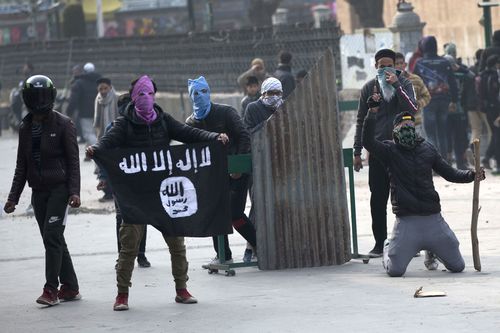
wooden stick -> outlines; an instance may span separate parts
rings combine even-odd
[[[479,272],[481,271],[481,264],[479,252],[479,243],[477,233],[478,220],[479,212],[479,197],[480,181],[477,177],[480,172],[480,140],[476,138],[473,142],[474,150],[475,163],[476,179],[474,180],[473,197],[472,213],[471,230],[472,246],[473,260],[475,270]]]

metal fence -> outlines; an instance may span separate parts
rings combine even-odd
[[[111,78],[116,88],[120,90],[127,89],[131,80],[142,74],[149,74],[155,79],[160,91],[176,92],[186,89],[187,79],[205,74],[214,92],[232,92],[238,89],[236,79],[243,72],[248,69],[252,58],[259,57],[266,61],[268,71],[273,72],[277,64],[277,55],[281,49],[293,53],[293,66],[295,70],[310,69],[328,47],[333,49],[336,56],[339,56],[340,28],[334,23],[326,22],[321,28],[317,29],[309,24],[259,28],[251,28],[227,31],[142,37],[105,38],[101,39],[79,39],[17,44],[0,47],[0,76],[4,87],[15,87],[21,79],[15,70],[27,61],[34,63],[37,73],[43,73],[52,77],[58,87],[62,87],[69,79],[72,65],[93,62],[100,73]]]
[[[336,91],[334,58],[332,52],[328,51],[314,67],[310,73],[289,98],[282,109],[267,121],[263,129],[254,135],[252,145],[253,174],[255,197],[255,204],[259,265],[260,269],[278,269],[307,267],[343,264],[351,259],[349,218],[348,213],[338,104]]]

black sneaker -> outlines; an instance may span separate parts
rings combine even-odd
[[[150,263],[144,255],[140,256],[138,256],[137,260],[140,267],[146,268],[151,267],[151,265]]]
[[[368,254],[369,257],[371,258],[375,258],[382,257],[383,253],[383,248],[376,245]]]
[[[243,258],[243,262],[248,263],[250,263],[252,260],[253,253],[252,249],[245,249],[244,255]]]

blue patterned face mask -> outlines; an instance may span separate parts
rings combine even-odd
[[[393,97],[395,93],[395,89],[391,84],[387,83],[385,73],[388,72],[396,74],[396,70],[394,68],[390,67],[384,67],[386,68],[381,68],[377,69],[377,80],[380,86],[382,95],[385,101],[389,102]]]
[[[193,103],[193,114],[195,119],[201,120],[207,117],[211,109],[210,90],[209,86],[204,77],[200,76],[198,79],[192,80],[188,80],[188,89],[190,97]]]

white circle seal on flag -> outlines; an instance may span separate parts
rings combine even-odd
[[[187,177],[169,177],[162,181],[160,188],[160,197],[164,208],[168,215],[172,218],[188,217],[196,213],[198,208],[196,190],[192,182]]]

